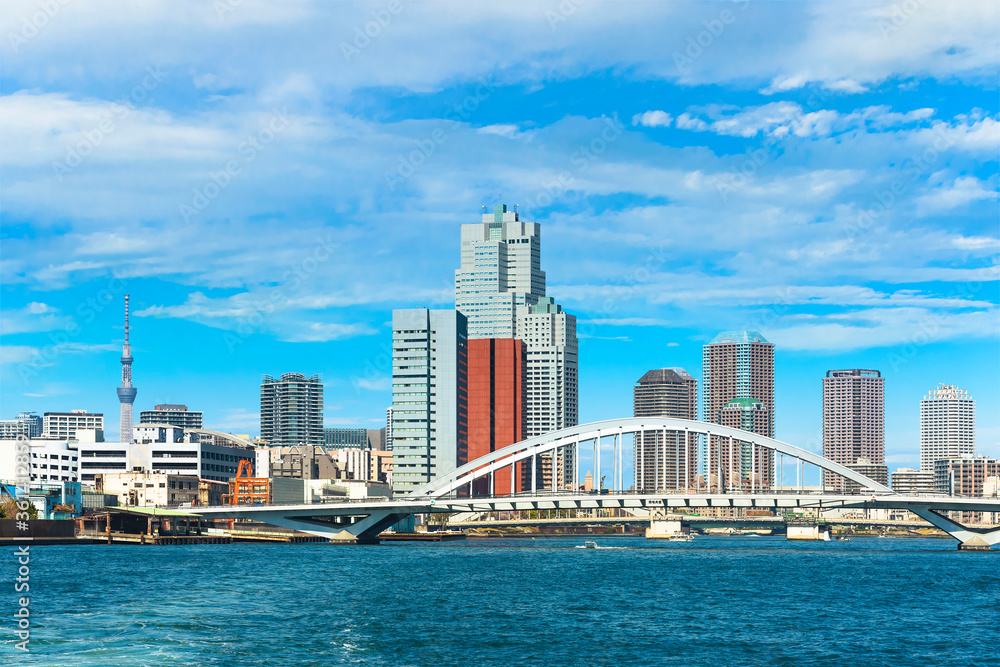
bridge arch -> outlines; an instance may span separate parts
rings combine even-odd
[[[505,447],[457,468],[412,491],[406,498],[436,498],[446,496],[479,479],[490,477],[498,471],[512,467],[523,461],[533,461],[537,456],[551,454],[568,447],[574,447],[578,453],[580,443],[615,436],[615,448],[624,447],[621,435],[630,434],[676,432],[726,438],[733,442],[753,445],[798,459],[844,477],[859,484],[862,488],[871,489],[881,493],[893,493],[889,488],[845,466],[788,443],[744,430],[692,420],[662,417],[633,417],[594,422],[567,428],[531,438]],[[616,469],[615,476],[622,480],[623,475],[620,463]],[[573,465],[578,466],[578,461],[574,455]],[[709,478],[714,471],[708,470]]]

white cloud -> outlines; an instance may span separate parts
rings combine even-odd
[[[980,180],[971,176],[964,176],[955,179],[949,183],[944,183],[927,194],[920,196],[917,200],[918,208],[922,214],[937,213],[961,207],[975,201],[986,200],[994,200],[998,198],[997,191],[984,188]],[[957,246],[962,247],[963,241],[957,240]]]
[[[476,131],[480,134],[491,134],[508,138],[514,138],[522,134],[517,125],[511,124],[495,124],[482,127]]]
[[[669,127],[673,119],[671,115],[663,111],[657,110],[650,110],[633,116],[632,121],[632,126],[639,125],[646,127]]]

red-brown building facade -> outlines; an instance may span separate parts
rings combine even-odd
[[[526,346],[524,342],[511,338],[482,338],[468,340],[468,458],[470,462],[504,447],[523,440],[525,436],[526,414],[524,407],[526,376]],[[495,473],[493,494],[498,495],[511,494],[511,471],[508,467]],[[489,478],[476,481],[473,491],[473,495],[490,495]],[[519,482],[522,475],[517,470],[516,478]],[[516,484],[515,492],[520,491],[520,484]]]

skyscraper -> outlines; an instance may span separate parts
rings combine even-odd
[[[456,309],[468,318],[469,338],[511,338],[515,336],[517,307],[534,305],[545,293],[545,274],[540,267],[540,224],[520,221],[517,211],[508,211],[506,204],[496,204],[492,214],[483,214],[481,223],[461,225],[461,266],[455,274]]]
[[[682,489],[690,485],[697,476],[697,436],[674,431],[662,433],[645,433],[635,439],[634,477],[637,490]],[[697,416],[697,380],[682,368],[664,368],[647,371],[638,381],[633,391],[635,417],[668,417],[695,420]]]
[[[124,297],[125,305],[125,318],[123,351],[121,359],[122,368],[121,379],[121,385],[116,391],[121,404],[120,423],[120,443],[132,443],[134,438],[133,429],[133,405],[138,389],[132,386],[132,376],[131,365],[133,361],[130,350],[129,335],[129,297],[127,293]]]
[[[307,377],[300,373],[284,373],[278,380],[269,375],[262,375],[260,391],[260,412],[261,438],[273,446],[320,446],[324,445],[323,420],[323,386],[321,376],[317,374]]]
[[[521,340],[485,338],[468,341],[468,460],[472,461],[525,438],[525,417],[526,346]],[[506,495],[521,488],[511,489],[511,469],[505,468],[494,473],[494,495]],[[477,495],[489,495],[489,479],[476,480],[473,493]]]
[[[393,450],[392,413],[393,409],[390,405],[386,410],[385,444],[385,448],[388,452]]]
[[[724,331],[703,347],[703,422],[723,424],[724,414],[727,425],[741,424],[740,428],[774,438],[774,347],[758,331]],[[722,485],[738,488],[751,483],[758,488],[767,488],[772,484],[774,471],[773,452],[713,436],[707,444],[706,467],[706,480],[711,486]],[[717,479],[720,468],[724,478]],[[751,399],[738,401],[733,399]]]
[[[517,322],[517,338],[527,344],[527,383],[526,396],[527,412],[526,437],[532,437],[578,424],[578,343],[576,333],[576,317],[565,312],[549,297],[542,297],[537,305],[520,307]]]
[[[520,221],[517,211],[508,211],[506,204],[496,204],[492,213],[483,214],[481,223],[461,225],[461,266],[456,272],[456,308],[468,318],[470,339],[519,339],[527,345],[526,380],[524,409],[526,417],[524,438],[578,424],[578,348],[575,317],[566,313],[553,299],[545,297],[545,275],[540,266],[540,224]],[[538,456],[538,482],[549,487],[552,483],[552,469],[547,456]],[[555,473],[560,476],[560,489],[570,483],[571,460]]]
[[[885,466],[884,443],[884,379],[878,370],[852,369],[828,371],[823,379],[823,457],[846,466],[857,465],[861,459],[867,461],[870,467]],[[844,493],[849,487],[846,478],[831,472],[824,471],[824,485]]]
[[[920,451],[921,471],[934,472],[934,462],[938,460],[975,454],[975,402],[966,391],[954,385],[939,384],[937,389],[930,391],[920,403]]]
[[[393,311],[393,397],[391,430],[393,437],[393,489],[395,494],[405,494],[467,462],[468,452],[468,373],[467,320],[462,313],[452,310],[405,309]]]

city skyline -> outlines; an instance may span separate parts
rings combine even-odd
[[[304,6],[282,18],[295,49],[310,48],[323,57],[297,58],[287,45],[263,61],[244,41],[265,16],[249,5],[222,16],[161,15],[154,7],[74,28],[72,5],[16,52],[5,44],[4,140],[3,283],[0,416],[80,408],[110,416],[105,431],[115,434],[120,407],[106,389],[118,384],[122,295],[130,293],[137,411],[168,403],[196,405],[211,428],[257,434],[256,386],[261,373],[294,371],[326,377],[325,425],[378,426],[390,401],[389,323],[392,308],[453,308],[457,230],[503,202],[543,229],[547,291],[576,321],[580,341],[579,422],[631,414],[631,384],[651,367],[687,367],[700,381],[700,347],[720,330],[757,329],[776,345],[776,437],[820,452],[823,399],[815,378],[835,368],[879,368],[885,376],[886,452],[889,466],[919,467],[919,401],[939,382],[963,387],[979,401],[976,451],[1000,457],[998,312],[996,144],[1000,136],[994,62],[996,9],[985,3],[961,16],[930,5],[884,32],[892,3],[847,20],[824,5],[740,4],[722,39],[705,32],[721,10],[709,5],[678,13],[669,7],[643,8],[641,31],[634,30],[638,9],[592,5],[557,19],[502,5],[460,18],[433,7],[417,7],[349,61],[339,48],[371,15],[356,7]],[[475,35],[482,58],[469,60],[431,53],[419,67],[393,68],[429,39]],[[70,76],[58,68],[65,48],[75,48],[85,70],[102,72],[101,78]],[[166,31],[193,45],[183,53],[163,50],[141,36]],[[773,25],[772,59],[737,58]],[[113,44],[120,33],[136,36],[129,53],[77,48],[82,43]],[[864,29],[877,53],[854,49],[856,31]],[[705,34],[698,58],[685,54],[685,44]],[[961,34],[962,55],[940,57]]]

